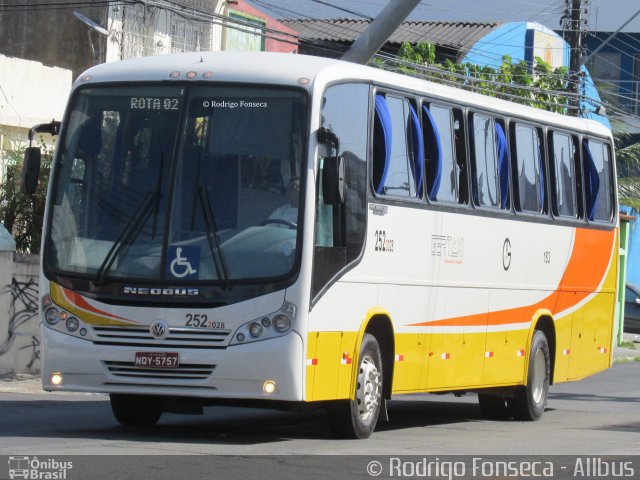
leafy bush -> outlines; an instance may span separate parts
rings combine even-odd
[[[406,41],[399,50],[399,70],[403,73],[411,75],[419,72],[409,64],[429,66],[428,77],[431,81],[453,84],[491,96],[501,97],[539,108],[560,113],[567,113],[568,71],[566,67],[553,68],[540,57],[536,57],[533,72],[531,72],[529,64],[524,60],[513,64],[511,56],[505,55],[500,66],[496,68],[468,63],[463,64],[455,63],[448,59],[441,63],[435,63],[436,57],[435,45],[427,43],[420,43],[414,46]],[[388,64],[393,64],[394,60],[375,59],[372,65],[381,68],[386,68]]]
[[[16,250],[21,253],[39,253],[41,240],[46,196],[53,152],[52,148],[43,145],[40,179],[36,193],[32,196],[21,193],[20,188],[20,176],[22,165],[22,151],[8,151],[7,172],[0,185],[0,221],[11,234],[16,242]]]

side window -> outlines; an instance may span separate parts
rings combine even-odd
[[[586,210],[588,219],[592,221],[600,221],[607,222],[611,221],[613,212],[612,189],[611,181],[612,179],[612,171],[610,147],[602,142],[591,139],[585,139],[583,142],[583,158],[585,182]]]
[[[320,145],[321,151],[318,160],[318,172],[316,188],[316,232],[312,289],[312,295],[316,295],[332,277],[348,264],[359,256],[363,246],[366,229],[366,166],[369,108],[369,87],[364,84],[344,84],[331,87],[326,91],[323,103],[321,125],[337,137],[339,144],[339,151],[326,145]],[[322,187],[325,159],[336,155],[342,157],[345,168],[345,193],[344,202],[339,205],[329,205],[324,202]]]
[[[375,99],[373,180],[375,192],[380,195],[384,195],[400,197],[419,197],[421,193],[422,175],[424,156],[420,139],[422,135],[418,118],[414,108],[407,99],[388,95],[377,94]]]
[[[518,192],[514,196],[517,211],[535,213],[540,213],[544,211],[545,199],[544,176],[544,169],[541,143],[538,131],[535,127],[516,123],[513,128],[515,159],[515,177],[514,186]]]
[[[422,108],[425,137],[425,148],[427,159],[426,165],[427,194],[430,201],[458,203],[460,199],[460,183],[465,165],[463,160],[462,166],[458,164],[456,152],[456,123],[452,109],[432,104],[428,107],[425,103]]]
[[[575,158],[576,150],[575,139],[571,135],[558,132],[551,133],[550,157],[552,162],[550,169],[552,185],[551,190],[553,194],[553,214],[562,217],[575,218],[578,216],[576,183]]]
[[[472,143],[472,162],[474,177],[474,203],[479,206],[492,207],[498,208],[502,206],[502,197],[500,191],[500,178],[498,164],[498,145],[496,129],[496,124],[493,118],[480,114],[473,114],[471,119]]]

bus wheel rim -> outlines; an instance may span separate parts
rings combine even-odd
[[[358,410],[361,421],[366,422],[374,415],[379,406],[381,395],[381,375],[373,359],[370,355],[365,355],[360,364],[358,378],[357,392],[356,397],[358,405]]]
[[[544,354],[542,350],[538,350],[535,354],[533,365],[533,369],[531,381],[531,386],[532,396],[535,403],[538,404],[543,400],[546,372],[546,363]]]

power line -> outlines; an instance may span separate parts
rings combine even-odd
[[[0,12],[18,13],[22,12],[43,11],[70,9],[86,8],[107,6],[115,4],[120,5],[129,5],[137,3],[140,3],[139,0],[118,0],[114,1],[104,0],[100,0],[90,1],[84,0],[82,1],[72,1],[53,3],[29,3],[21,2],[18,4],[0,4]]]

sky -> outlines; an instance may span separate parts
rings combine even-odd
[[[415,20],[482,21],[497,21],[501,22],[520,21],[535,21],[555,30],[560,30],[560,19],[566,0],[422,0],[409,18]],[[402,0],[248,0],[255,6],[276,18],[335,18],[342,17],[359,18],[357,14],[373,17],[390,1],[397,2]],[[636,0],[588,0],[588,31],[599,31],[614,32],[640,9],[640,2]],[[640,32],[640,13],[623,31],[628,32]],[[350,13],[325,4],[332,4],[354,12]]]

